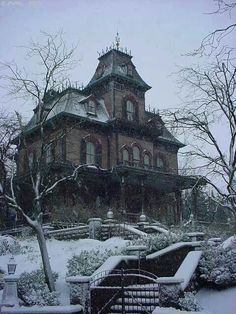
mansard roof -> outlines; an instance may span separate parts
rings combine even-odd
[[[99,62],[95,73],[85,89],[89,88],[94,87],[98,84],[111,77],[116,77],[122,80],[135,85],[141,88],[145,91],[149,90],[151,88],[141,77],[138,73],[135,66],[131,61],[132,57],[131,55],[118,49],[113,48],[98,58]],[[132,74],[126,71],[128,71],[126,67],[131,67]]]
[[[59,94],[50,101],[43,104],[45,111],[45,115],[48,114],[46,121],[48,121],[58,116],[63,114],[86,119],[95,123],[101,123],[109,125],[110,119],[103,99],[98,99],[92,94],[88,95],[84,95],[82,91],[72,88],[68,88],[68,89]],[[159,114],[154,114],[146,111],[146,117],[149,118],[151,117],[161,122],[162,126],[162,134],[158,137],[158,141],[168,143],[178,147],[182,147],[185,146],[172,135],[165,126]],[[30,131],[38,127],[38,112],[37,107],[34,110],[34,115],[26,126],[24,131]],[[87,103],[91,98],[96,104],[96,115],[91,114],[87,110]]]
[[[43,104],[45,111],[45,115],[48,114],[46,120],[49,120],[59,115],[64,114],[72,115],[76,117],[85,118],[90,120],[94,120],[96,122],[101,122],[103,123],[110,119],[103,100],[97,99],[92,95],[86,96],[82,94],[79,90],[68,88],[67,90],[51,100],[50,102]],[[26,126],[24,131],[28,131],[36,127],[38,122],[37,119],[38,113],[37,106],[34,110],[34,115]],[[96,104],[96,115],[92,115],[87,112],[86,102],[90,99],[94,100]]]

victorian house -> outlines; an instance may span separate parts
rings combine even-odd
[[[145,94],[151,87],[140,77],[129,52],[120,48],[118,43],[100,55],[98,65],[92,78],[85,88],[81,89],[69,87],[60,92],[52,91],[44,97],[44,105],[50,112],[47,118],[47,127],[51,143],[45,155],[45,164],[56,174],[63,173],[64,169],[70,165],[81,165],[76,182],[63,183],[47,200],[45,206],[52,219],[69,219],[81,221],[92,216],[105,216],[107,208],[113,208],[115,215],[128,219],[135,220],[141,213],[145,213],[148,217],[167,223],[177,223],[181,218],[181,191],[196,185],[196,178],[178,175],[178,152],[184,145],[169,132],[158,112],[153,112],[145,110]],[[37,157],[39,142],[38,136],[37,113],[37,107],[32,118],[25,129],[28,139],[28,156],[32,166]],[[25,150],[20,148],[18,160],[18,170],[19,176],[27,170],[24,160]]]

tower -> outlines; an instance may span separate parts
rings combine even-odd
[[[123,120],[134,121],[141,124],[145,122],[145,92],[151,88],[148,84],[145,83],[138,73],[135,66],[132,61],[131,52],[128,52],[127,48],[124,49],[119,46],[119,38],[117,33],[116,44],[111,47],[107,48],[105,52],[103,51],[98,59],[99,61],[98,65],[94,74],[84,91],[89,94],[93,94],[99,98],[103,98],[104,102],[109,114],[109,119],[119,119]]]

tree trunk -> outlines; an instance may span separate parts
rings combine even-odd
[[[45,280],[47,284],[50,291],[55,291],[55,286],[53,278],[52,271],[50,263],[47,249],[46,242],[41,224],[38,222],[37,221],[35,227],[34,225],[34,229],[36,232],[38,241],[41,254],[42,258],[44,272],[45,276]]]

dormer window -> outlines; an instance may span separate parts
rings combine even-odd
[[[89,114],[96,115],[96,105],[94,101],[93,100],[89,100],[87,104],[87,113]]]
[[[127,75],[132,76],[133,76],[133,69],[132,65],[128,65],[127,68]]]
[[[135,119],[135,107],[133,103],[129,100],[127,100],[126,105],[126,114],[127,120],[132,121],[136,120]]]

